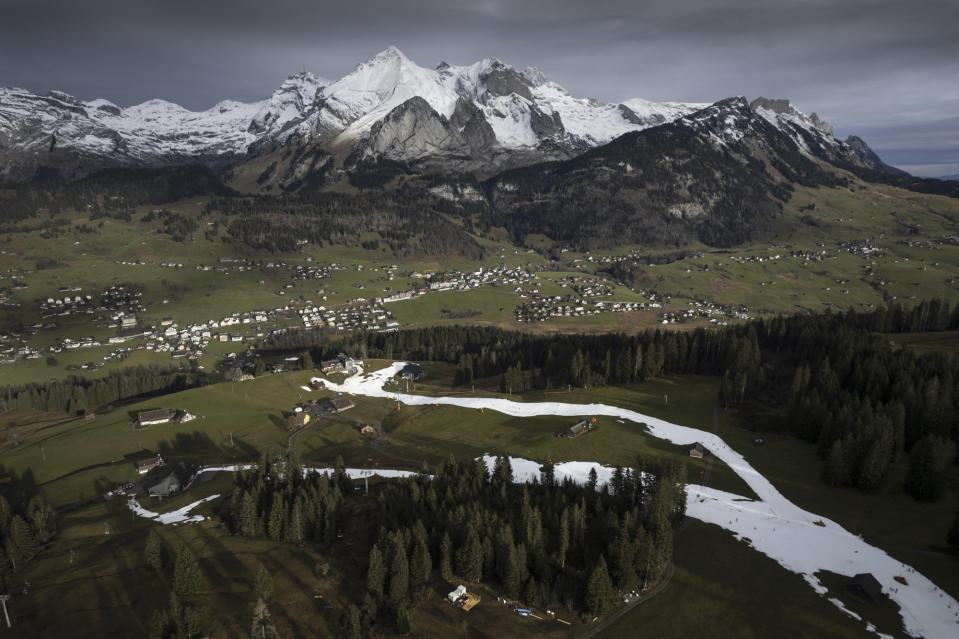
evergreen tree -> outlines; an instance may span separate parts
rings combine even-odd
[[[570,521],[568,508],[564,508],[560,524],[558,544],[557,559],[561,568],[565,568],[566,556],[569,548],[570,538]],[[591,472],[595,473],[595,469],[591,469]]]
[[[355,604],[351,604],[347,610],[343,622],[341,636],[345,639],[360,639],[362,636],[362,631],[361,614],[359,609]]]
[[[369,553],[369,558],[367,576],[367,590],[377,598],[382,596],[386,575],[386,569],[384,561],[377,544],[374,544]]]
[[[148,566],[159,572],[162,570],[164,561],[164,553],[162,541],[155,529],[151,529],[147,537],[145,548],[145,560]]]
[[[410,632],[410,627],[409,612],[405,604],[401,603],[395,607],[394,616],[394,625],[397,632],[402,635]]]
[[[388,600],[395,606],[406,600],[409,590],[410,571],[406,548],[401,536],[397,534],[394,538],[391,550],[391,562],[389,574]]]
[[[453,577],[452,560],[452,543],[448,533],[444,531],[440,546],[440,558],[439,571],[442,578],[447,581],[451,581]]]
[[[272,599],[274,588],[273,578],[270,573],[265,567],[261,565],[256,573],[254,581],[254,593],[261,601],[268,602]]]
[[[149,639],[165,639],[169,636],[171,629],[171,623],[169,614],[164,608],[153,612],[150,618],[148,629],[148,635]]]
[[[427,542],[424,540],[418,540],[414,542],[415,543],[410,565],[410,580],[413,585],[417,587],[421,587],[429,581],[432,570],[432,563]]]
[[[276,541],[282,541],[284,537],[286,518],[286,509],[281,497],[276,497],[270,511],[267,528],[270,538]]]
[[[311,351],[307,350],[302,353],[300,364],[302,369],[308,371],[314,369],[314,363],[310,352]]]
[[[276,633],[267,604],[264,600],[258,599],[254,607],[254,611],[251,635],[252,639],[268,639],[276,636]]]
[[[254,377],[258,377],[263,375],[266,371],[266,365],[264,360],[260,357],[256,357],[254,363],[254,369],[253,373]]]
[[[949,466],[955,458],[956,448],[952,442],[937,436],[927,435],[914,445],[910,455],[910,461],[904,488],[916,499],[933,501],[938,499],[944,491],[947,483]]]
[[[483,558],[482,545],[474,530],[470,530],[465,543],[456,551],[456,573],[468,582],[479,582],[482,576]]]
[[[10,530],[10,540],[16,548],[18,558],[24,563],[29,561],[35,557],[39,550],[39,547],[34,533],[29,524],[19,515],[15,515],[12,520]]]
[[[845,485],[849,479],[849,472],[846,462],[846,455],[842,444],[842,440],[837,439],[830,447],[823,470],[823,478],[826,483],[836,486]]]
[[[586,588],[586,600],[588,612],[592,615],[601,616],[607,613],[611,608],[615,595],[605,560],[601,555],[590,576]]]
[[[201,574],[199,565],[195,556],[191,549],[185,543],[180,549],[175,560],[173,584],[174,593],[178,595],[186,595],[197,591],[200,586]]]

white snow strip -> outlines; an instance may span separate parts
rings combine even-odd
[[[219,494],[215,494],[199,500],[177,510],[166,513],[159,513],[145,509],[138,503],[136,499],[131,497],[128,501],[128,506],[136,515],[154,520],[162,524],[194,523],[204,521],[205,518],[201,515],[188,515],[189,512],[200,504],[210,501],[219,497]]]
[[[899,606],[905,631],[915,637],[951,639],[959,634],[959,603],[917,571],[845,530],[835,522],[802,509],[788,500],[741,455],[712,433],[675,424],[630,410],[602,404],[571,404],[556,402],[524,403],[495,398],[415,396],[383,390],[383,384],[401,370],[406,362],[395,362],[389,367],[367,374],[359,373],[344,380],[342,384],[326,384],[331,390],[350,394],[386,398],[410,405],[446,404],[475,409],[487,409],[518,417],[547,415],[570,416],[608,416],[646,425],[651,435],[676,444],[689,445],[699,442],[740,476],[758,497],[758,501],[743,500],[741,496],[692,485],[688,486],[687,513],[691,516],[720,526],[749,541],[754,548],[772,558],[789,570],[801,574],[821,595],[825,590],[815,577],[815,573],[825,570],[851,577],[859,573],[872,573],[883,587],[883,591]],[[576,473],[587,473],[594,464],[579,462],[569,469]],[[532,468],[517,464],[513,473],[520,479]],[[905,576],[910,584],[906,587],[894,581],[896,576]]]

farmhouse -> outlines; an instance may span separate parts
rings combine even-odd
[[[702,459],[704,455],[704,449],[701,443],[697,443],[689,449],[689,456],[693,458]]]
[[[321,361],[321,371],[327,374],[339,372],[343,372],[345,369],[343,363],[338,359],[333,359],[329,360]]]
[[[350,409],[356,406],[355,402],[347,398],[339,396],[341,397],[333,397],[328,400],[329,407],[332,412],[339,413]]]
[[[560,437],[570,438],[574,438],[586,433],[593,429],[595,426],[596,418],[588,419],[583,418],[568,429],[559,434]]]
[[[142,475],[157,467],[165,464],[165,462],[159,454],[155,457],[136,462],[136,466],[138,474]]]
[[[185,489],[189,486],[196,474],[194,467],[181,462],[175,466],[171,472],[148,490],[150,497],[167,497],[178,493]]]
[[[296,412],[287,419],[287,430],[294,431],[304,427],[310,422],[310,414],[304,410],[299,412]]]
[[[136,423],[137,427],[142,428],[152,425],[167,423],[173,421],[177,411],[170,409],[157,409],[155,410],[142,411],[138,413]]]
[[[324,390],[326,387],[324,381],[318,378],[313,378],[310,382],[309,386],[312,390],[317,391]]]

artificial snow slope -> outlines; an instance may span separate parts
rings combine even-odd
[[[350,394],[393,399],[409,405],[445,404],[477,409],[488,409],[519,417],[548,415],[569,416],[599,415],[619,418],[646,425],[651,435],[678,444],[700,443],[741,477],[760,499],[755,501],[708,488],[689,486],[687,514],[731,531],[741,538],[747,538],[754,548],[776,560],[786,568],[802,575],[818,593],[825,594],[825,589],[814,574],[822,570],[850,576],[860,573],[871,573],[877,578],[886,594],[898,605],[906,632],[915,637],[950,639],[959,635],[959,603],[918,572],[842,528],[837,523],[801,509],[787,499],[740,455],[714,434],[668,422],[633,411],[603,404],[570,404],[555,402],[523,403],[494,398],[417,396],[385,391],[382,385],[402,369],[406,362],[396,362],[391,366],[366,375],[358,374],[337,385],[324,380],[331,390]],[[895,581],[896,576],[906,576],[909,586],[902,585]],[[825,526],[815,525],[820,520]]]

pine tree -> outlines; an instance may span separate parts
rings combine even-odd
[[[311,354],[309,350],[304,351],[301,357],[301,368],[308,371],[314,369],[314,363]]]
[[[276,633],[267,604],[264,600],[260,599],[255,603],[251,635],[252,639],[268,639],[276,636]]]
[[[432,570],[432,562],[426,541],[421,539],[414,542],[415,543],[410,565],[410,580],[413,585],[419,587],[423,586],[429,581]]]
[[[266,365],[264,361],[261,357],[256,357],[254,364],[254,369],[253,373],[254,377],[258,377],[262,375],[266,372]]]
[[[384,561],[377,544],[374,544],[370,551],[367,575],[367,590],[378,598],[382,596],[385,582],[386,572]]]
[[[148,635],[149,639],[165,639],[169,636],[171,628],[171,623],[169,613],[165,610],[161,609],[153,612],[150,618],[148,629]]]
[[[362,635],[362,631],[361,614],[359,609],[355,604],[351,604],[348,608],[343,622],[342,631],[342,635],[343,639],[360,639]]]
[[[239,516],[239,525],[241,534],[248,537],[255,537],[258,533],[258,517],[256,501],[255,497],[252,492],[247,492],[243,494]]]
[[[905,484],[906,489],[915,499],[933,501],[938,499],[944,492],[948,479],[949,466],[955,458],[956,452],[955,445],[950,441],[938,436],[927,435],[914,445],[910,455],[910,461]]]
[[[568,508],[564,508],[560,524],[557,557],[561,568],[565,568],[566,556],[569,548],[570,536],[570,521]],[[590,471],[595,474],[595,468]]]
[[[830,447],[823,470],[823,478],[826,483],[836,486],[845,485],[849,479],[849,472],[846,462],[846,454],[843,447],[842,440],[837,439]]]
[[[605,560],[601,555],[590,576],[586,588],[586,600],[588,612],[596,616],[602,616],[610,610],[615,595]]]
[[[162,541],[155,529],[151,529],[147,537],[145,548],[145,560],[148,566],[159,572],[162,570],[164,561],[164,553]]]
[[[530,576],[527,580],[523,590],[523,602],[530,606],[538,604],[539,602],[538,586],[534,577]]]
[[[471,582],[478,582],[482,579],[483,559],[482,545],[474,530],[469,531],[466,542],[456,551],[456,572],[465,580]]]
[[[21,558],[23,563],[27,562],[34,558],[39,550],[38,544],[34,533],[29,524],[19,515],[15,515],[12,520],[10,530],[10,539],[16,548],[19,558]]]
[[[268,521],[268,533],[271,539],[278,541],[282,541],[284,537],[284,532],[286,516],[286,509],[282,497],[276,496],[272,505]]]
[[[595,492],[598,484],[598,475],[595,467],[591,467],[588,476],[586,487],[590,493]]]
[[[402,635],[409,633],[410,627],[409,612],[405,604],[401,603],[395,607],[394,616],[394,625],[397,632]]]
[[[0,537],[5,537],[9,534],[10,526],[13,514],[10,505],[4,496],[0,495]]]
[[[195,592],[199,589],[201,576],[200,567],[194,554],[190,548],[184,544],[180,549],[175,560],[173,586],[175,594],[180,595],[185,595]]]
[[[258,599],[268,602],[272,599],[274,588],[273,579],[270,573],[265,567],[261,565],[256,574],[254,582],[254,592]]]
[[[406,548],[401,536],[397,534],[394,538],[391,550],[391,559],[388,588],[388,599],[393,605],[397,605],[406,600],[409,590],[410,571]]]
[[[302,498],[297,498],[294,504],[290,518],[289,524],[286,528],[286,536],[287,540],[298,544],[303,542],[306,537],[306,522],[303,510]]]
[[[440,558],[439,571],[441,576],[444,580],[451,581],[453,577],[452,560],[452,543],[448,534],[445,531],[440,544]]]

